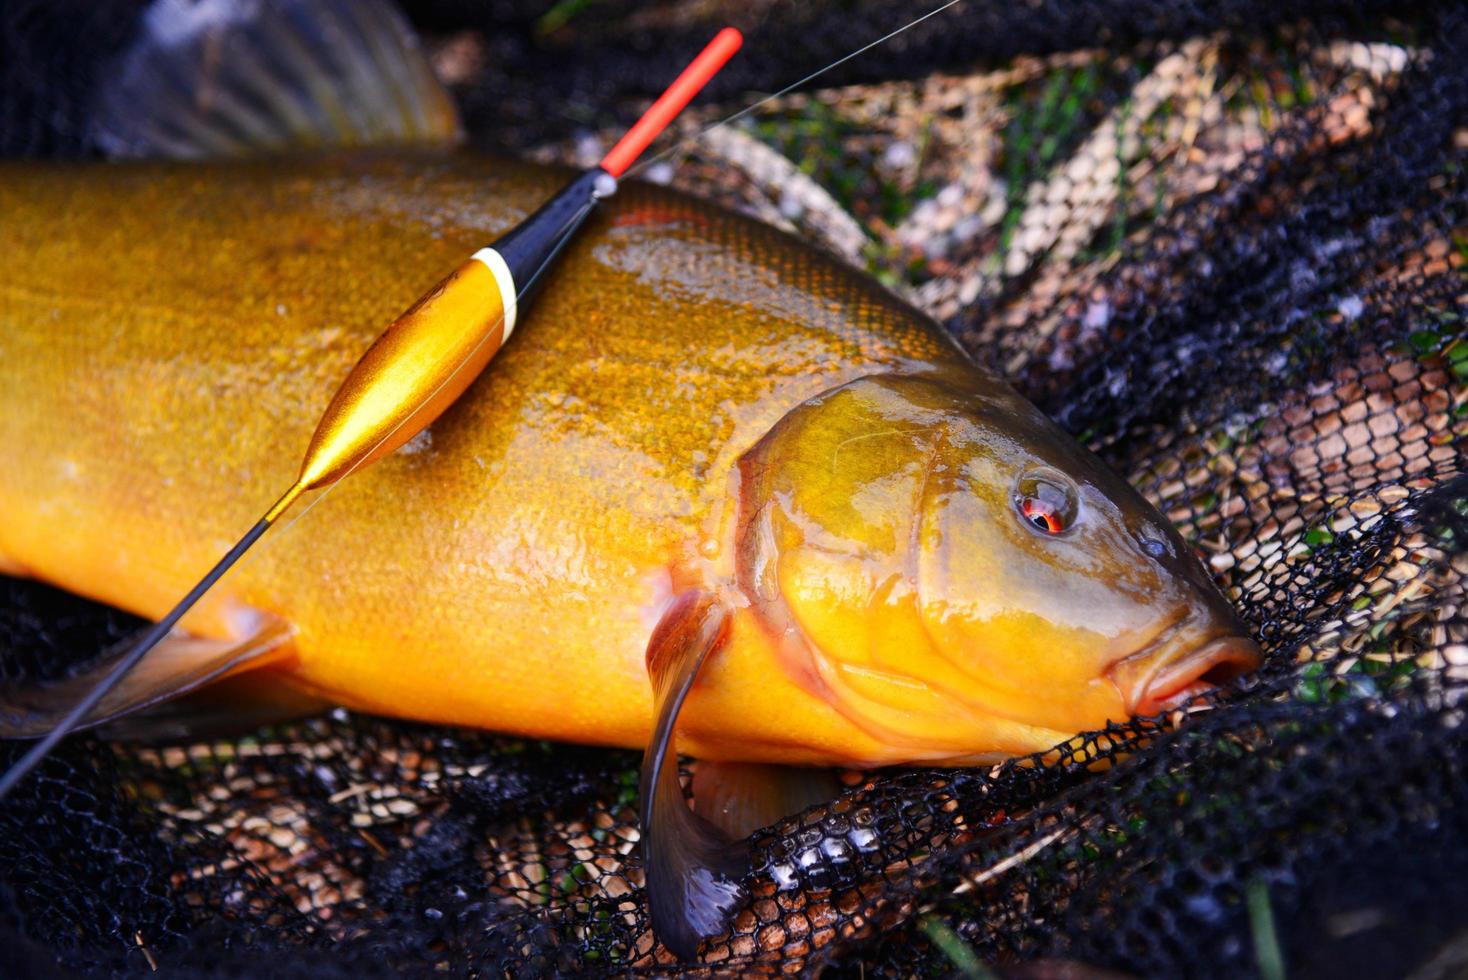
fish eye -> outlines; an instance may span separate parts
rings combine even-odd
[[[1062,534],[1074,525],[1078,509],[1077,494],[1067,479],[1051,470],[1027,471],[1016,484],[1014,497],[1016,509],[1022,521],[1043,534],[1053,536]]]

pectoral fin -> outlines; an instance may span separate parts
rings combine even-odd
[[[818,804],[834,800],[841,793],[841,783],[832,769],[766,764],[698,760],[694,769],[693,790],[695,811],[732,838],[740,839]]]
[[[654,691],[655,727],[641,766],[640,807],[643,864],[653,933],[681,960],[692,960],[702,939],[722,933],[741,895],[739,879],[747,867],[747,848],[689,809],[680,787],[674,733],[677,716],[702,664],[727,638],[728,611],[714,596],[690,591],[679,596],[656,628],[647,648],[647,664]]]
[[[224,640],[203,639],[176,632],[162,640],[97,706],[80,727],[92,727],[107,723],[188,693],[216,681],[241,672],[279,663],[292,657],[289,627],[276,617],[254,612],[243,618],[245,625],[238,637]],[[50,683],[8,683],[0,687],[0,737],[40,737],[51,730],[132,646],[131,640],[116,646],[82,673]]]

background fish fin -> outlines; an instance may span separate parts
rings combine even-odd
[[[740,839],[818,804],[828,802],[840,795],[841,785],[833,769],[751,763],[699,760],[694,766],[693,785],[694,811],[732,838]]]
[[[293,656],[288,625],[274,617],[256,613],[247,634],[230,640],[204,640],[176,632],[163,640],[100,702],[81,727],[95,727],[190,692],[229,675],[278,663]],[[7,683],[0,687],[0,737],[37,737],[49,731],[131,648],[131,640],[117,645],[82,673],[50,683]]]
[[[694,959],[701,939],[723,933],[742,893],[739,881],[748,866],[747,848],[689,809],[680,786],[674,732],[677,716],[701,665],[726,640],[728,625],[728,610],[714,597],[695,591],[681,594],[657,626],[647,648],[647,663],[654,690],[655,727],[642,763],[640,791],[641,844],[649,912],[655,936],[683,961]]]
[[[156,704],[102,725],[98,731],[104,738],[129,741],[174,743],[237,737],[263,727],[318,715],[334,706],[333,702],[302,690],[280,672],[267,667],[238,674],[210,684],[190,694]]]
[[[103,68],[94,96],[91,123],[93,141],[111,156],[193,159],[270,155],[303,149],[393,143],[455,141],[461,134],[455,105],[434,76],[414,33],[390,3],[382,0],[154,0],[142,14],[134,41]]]

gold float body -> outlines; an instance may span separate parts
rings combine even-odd
[[[476,378],[501,347],[514,321],[501,289],[499,280],[484,260],[472,258],[446,277],[388,327],[356,364],[329,403],[310,442],[296,484],[302,491],[322,487],[399,449],[452,404]]]

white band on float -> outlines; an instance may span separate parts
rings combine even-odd
[[[500,291],[502,299],[504,329],[501,343],[508,342],[515,326],[517,309],[516,291],[511,272],[503,257],[492,247],[484,247],[473,254],[472,259],[479,261],[487,267],[492,274]]]

